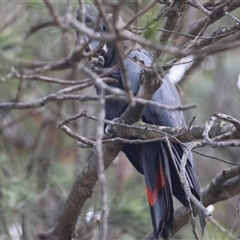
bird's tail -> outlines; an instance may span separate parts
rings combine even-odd
[[[150,143],[145,145],[144,146],[144,154],[143,169],[145,177],[147,193],[150,209],[155,238],[158,239],[161,235],[163,238],[167,238],[171,231],[173,227],[173,222],[174,218],[173,213],[174,212],[173,207],[172,193],[171,180],[169,168],[168,163],[168,158],[166,150],[160,145],[163,143]],[[160,148],[160,151],[156,151],[156,148]]]
[[[201,191],[198,179],[198,175],[197,173],[195,164],[191,153],[190,152],[185,168],[185,172],[191,191],[192,194],[201,202],[202,202],[202,198]],[[174,195],[184,206],[189,207],[186,198],[185,192],[181,185],[181,183],[178,177],[178,173],[176,171],[174,166],[173,165],[172,161],[170,161],[171,177],[172,182],[174,183],[172,186],[173,193]],[[172,143],[172,148],[175,158],[175,162],[178,168],[178,170],[180,170],[181,160],[185,147],[179,145],[173,144]],[[202,230],[202,236],[204,233],[204,228],[206,224],[204,211],[199,208],[198,210],[199,214],[200,223]]]

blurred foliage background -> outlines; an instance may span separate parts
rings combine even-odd
[[[44,108],[0,111],[0,239],[36,239],[39,232],[51,229],[68,194],[74,179],[94,151],[85,149],[79,149],[74,141],[56,128],[58,122],[85,109],[89,114],[97,115],[96,102],[62,101],[48,103]],[[0,83],[0,102],[8,102],[17,98],[19,102],[30,102],[62,89],[63,85],[30,80],[12,79],[4,81],[4,77],[10,72],[13,65],[21,74],[27,71],[22,67],[21,62],[48,61],[55,61],[65,58],[70,55],[74,48],[76,40],[75,32],[71,30],[64,32],[53,26],[46,27],[26,38],[26,32],[32,24],[45,20],[51,19],[43,1],[39,0],[31,1],[9,1],[0,1],[0,75],[3,79]],[[197,102],[198,107],[185,112],[188,124],[196,114],[195,124],[204,124],[214,112],[221,112],[240,119],[240,100],[238,80],[239,74],[239,63],[240,49],[234,50],[207,57],[199,65],[192,73],[184,78],[184,83],[179,88],[183,103]],[[109,195],[109,239],[139,239],[151,231],[151,223],[143,178],[132,167],[122,152],[106,172]],[[91,239],[93,230],[98,227],[100,205],[98,185],[92,196],[85,205],[77,226],[80,239]],[[239,195],[227,201],[219,203],[214,206],[213,216],[224,226],[228,229],[233,229],[233,234],[240,235],[240,214],[233,220]],[[206,185],[217,173],[230,166],[220,162],[194,154],[202,187]],[[239,162],[239,150],[231,148],[215,149],[204,147],[199,152]],[[91,137],[95,135],[95,123],[86,119],[80,119],[68,125],[75,131],[84,136]],[[44,75],[61,79],[78,80],[86,77],[72,69],[45,72]],[[191,8],[187,12],[182,23],[179,27],[183,30],[188,28],[193,22],[202,16],[200,12]],[[135,1],[126,1],[122,10],[122,14],[126,20],[133,14],[136,8]],[[221,235],[210,224],[206,230],[205,239],[222,239]],[[176,235],[176,239],[192,239],[191,226],[186,226]],[[142,17],[138,24],[145,27],[148,21],[159,11],[160,5],[152,11]],[[52,1],[59,13],[63,13],[66,7],[66,2]],[[153,39],[159,35],[155,28],[149,30],[144,36]],[[219,25],[228,25],[228,20],[224,19],[214,24],[209,30],[217,29]],[[177,68],[168,75],[173,80],[181,75],[181,71]],[[95,94],[95,88],[91,87],[77,92],[81,94]],[[77,7],[79,2],[75,1],[73,12]],[[142,0],[140,7],[147,3]],[[163,23],[159,23],[158,27],[162,27]],[[239,11],[234,14],[240,16]]]

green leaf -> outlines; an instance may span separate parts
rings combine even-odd
[[[148,39],[154,40],[155,38],[155,34],[156,36],[158,26],[159,26],[157,22],[151,23],[152,22],[147,22],[146,26],[145,27],[144,37],[147,39]]]

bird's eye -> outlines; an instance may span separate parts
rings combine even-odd
[[[103,31],[106,32],[107,30],[107,29],[106,25],[103,25]]]
[[[86,16],[85,21],[87,23],[91,23],[92,22],[92,18],[90,16]]]

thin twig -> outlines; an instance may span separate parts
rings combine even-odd
[[[108,205],[107,184],[106,177],[104,171],[105,167],[104,166],[103,154],[102,145],[102,141],[104,133],[103,133],[105,114],[105,89],[104,89],[102,80],[96,76],[95,77],[95,85],[98,87],[99,91],[99,106],[98,119],[96,143],[96,148],[98,159],[98,176],[100,185],[101,193],[101,209],[102,207],[101,215],[100,234],[99,238],[100,240],[104,240],[107,238],[108,224]]]
[[[71,130],[71,129],[64,125],[63,125],[59,128],[63,131],[68,135],[76,140],[86,144],[87,145],[91,147],[93,147],[95,143],[95,142],[90,140],[90,139],[85,138],[79,135],[75,132]]]
[[[44,0],[44,2],[48,9],[54,21],[58,26],[59,27],[63,30],[66,30],[67,29],[67,25],[63,24],[65,23],[63,22],[61,17],[58,13],[55,8],[49,0]]]
[[[240,143],[235,141],[227,141],[229,142],[217,141],[215,140],[210,138],[209,136],[209,132],[214,124],[218,119],[217,114],[216,114],[212,116],[209,121],[206,122],[205,127],[203,134],[203,137],[206,142],[207,143],[213,147],[229,147],[227,146],[235,147],[239,147],[240,145]],[[231,120],[236,124],[239,126],[239,121],[231,117]]]
[[[181,180],[184,186],[184,190],[187,195],[195,205],[199,208],[204,211],[205,215],[206,218],[220,231],[227,236],[232,239],[238,239],[235,237],[228,231],[219,224],[211,215],[208,211],[196,197],[191,193],[190,186],[189,186],[185,172],[185,167],[187,162],[188,156],[194,146],[194,143],[191,143],[184,151],[180,167],[180,174]]]

